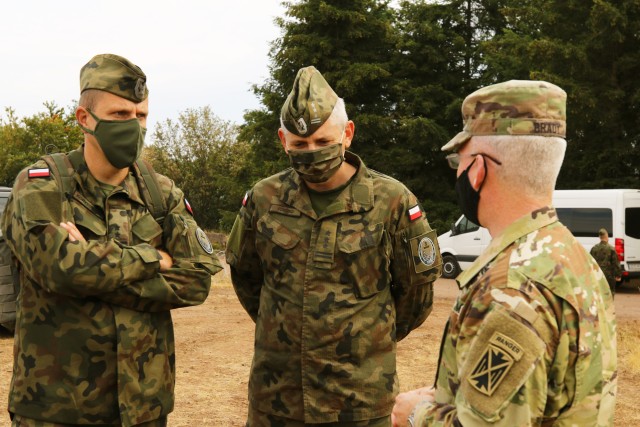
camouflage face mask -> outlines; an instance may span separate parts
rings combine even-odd
[[[99,144],[107,159],[115,168],[122,169],[131,166],[138,158],[141,153],[147,128],[143,128],[137,118],[126,120],[104,120],[99,118],[92,112],[88,110],[91,115],[97,122],[94,131],[81,126],[80,127],[84,130],[95,137]]]
[[[344,156],[342,152],[342,138],[339,144],[333,144],[314,150],[289,150],[288,153],[292,167],[300,176],[304,180],[311,183],[320,183],[325,182],[335,174],[342,164],[344,160]]]

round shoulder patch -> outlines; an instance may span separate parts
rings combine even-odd
[[[420,241],[418,245],[418,253],[420,260],[424,265],[429,266],[433,265],[436,259],[436,251],[435,246],[431,238],[427,237],[423,237]]]
[[[206,234],[202,229],[198,227],[195,232],[196,237],[199,243],[203,249],[206,253],[211,254],[213,253],[213,247]]]

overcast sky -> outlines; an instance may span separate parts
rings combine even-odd
[[[0,15],[0,117],[5,117],[4,108],[13,107],[20,118],[44,110],[43,101],[54,101],[61,106],[67,106],[79,98],[79,69],[97,53],[114,53],[124,56],[144,70],[150,92],[150,132],[158,121],[178,117],[179,111],[208,105],[222,119],[241,123],[244,111],[259,107],[259,101],[250,90],[251,84],[263,82],[268,76],[268,54],[270,43],[281,35],[273,19],[285,12],[279,0],[184,0],[180,1],[158,0],[95,0],[91,1],[65,0],[22,0],[3,2]]]

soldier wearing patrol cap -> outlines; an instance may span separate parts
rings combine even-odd
[[[278,132],[284,151],[290,157],[291,168],[261,181],[246,195],[228,241],[226,258],[231,267],[232,281],[239,300],[256,324],[255,351],[249,382],[249,405],[248,426],[390,426],[390,414],[398,387],[395,354],[396,343],[425,320],[432,307],[432,283],[441,273],[441,260],[435,231],[431,229],[416,197],[400,182],[367,168],[356,155],[348,151],[354,136],[355,124],[347,118],[344,104],[315,67],[305,67],[298,72],[291,92],[281,110],[281,127]]]
[[[450,165],[457,170],[456,190],[463,213],[471,220],[487,228],[493,238],[487,249],[457,280],[461,291],[450,316],[442,343],[435,388],[428,387],[399,394],[393,412],[394,426],[612,426],[616,391],[616,331],[612,296],[600,268],[558,219],[555,209],[551,206],[552,194],[565,152],[566,93],[555,85],[542,81],[509,81],[483,88],[469,95],[462,104],[464,130],[443,147]]]
[[[143,145],[148,107],[146,77],[140,68],[119,55],[95,55],[80,72],[81,96],[76,112],[77,121],[85,133],[83,145],[69,153],[48,155],[19,173],[2,219],[2,230],[19,266],[21,287],[17,307],[13,376],[9,394],[9,408],[13,426],[40,427],[58,427],[84,425],[165,427],[174,403],[175,357],[171,309],[203,303],[208,294],[211,278],[221,268],[204,233],[197,226],[181,191],[166,177],[155,173],[150,166],[138,159]]]

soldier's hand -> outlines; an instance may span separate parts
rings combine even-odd
[[[423,401],[433,401],[435,390],[431,387],[424,387],[419,389],[409,391],[398,395],[395,400],[395,404],[391,415],[393,427],[404,427],[408,426],[408,418],[417,404]]]
[[[162,258],[160,261],[160,269],[161,271],[165,271],[171,268],[173,264],[173,260],[171,256],[166,252],[162,250],[158,249],[157,250]]]
[[[86,240],[79,230],[77,228],[74,223],[70,222],[63,222],[59,225],[69,233],[68,240],[71,242],[81,241],[79,242],[86,242]]]

